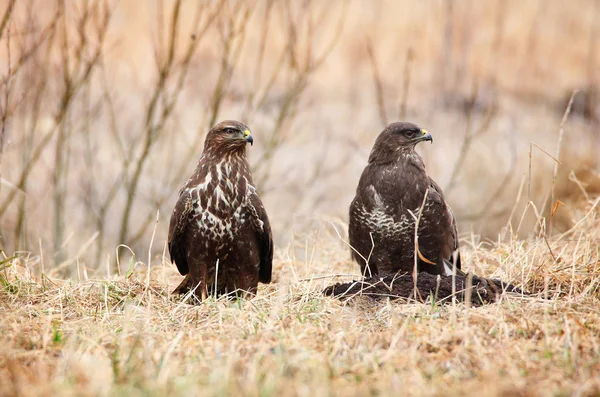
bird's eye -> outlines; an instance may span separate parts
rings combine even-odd
[[[226,128],[222,131],[225,133],[230,134],[234,134],[235,132],[236,131],[232,128]]]
[[[414,137],[415,133],[415,131],[413,130],[406,130],[405,132],[404,130],[404,135],[408,138],[410,139]]]

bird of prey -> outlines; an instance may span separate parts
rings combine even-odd
[[[399,272],[412,272],[415,264],[415,228],[418,220],[417,270],[435,274],[451,275],[455,263],[458,274],[463,274],[460,270],[460,255],[458,251],[458,239],[456,222],[452,211],[445,201],[442,189],[427,175],[422,158],[415,151],[415,146],[422,141],[434,141],[430,133],[414,124],[406,122],[395,122],[388,125],[379,135],[371,151],[368,163],[362,174],[353,200],[349,210],[349,243],[353,249],[352,258],[360,264],[363,275],[369,276],[393,274]]]
[[[258,282],[267,283],[271,281],[273,250],[272,234],[267,214],[254,186],[249,164],[246,158],[246,145],[254,142],[249,128],[239,121],[223,121],[212,128],[206,136],[203,152],[193,174],[181,189],[170,222],[168,245],[171,258],[181,274],[187,276],[173,293],[185,293],[194,289],[194,295],[204,300],[208,294],[212,295],[256,293]]]

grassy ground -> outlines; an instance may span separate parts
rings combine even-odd
[[[463,241],[465,261],[476,273],[508,280],[535,293],[534,297],[512,297],[478,309],[459,304],[440,306],[423,303],[373,301],[362,296],[342,302],[319,293],[329,283],[358,277],[357,270],[330,223],[323,225],[319,232],[277,252],[274,283],[260,288],[257,298],[245,301],[211,300],[200,306],[190,306],[169,294],[180,278],[165,258],[152,258],[155,264],[132,263],[128,274],[116,277],[91,276],[79,268],[80,280],[59,280],[52,275],[36,276],[29,271],[38,267],[43,258],[15,259],[2,264],[0,348],[0,395],[281,395],[288,396],[373,395],[515,395],[595,395],[600,393],[600,310],[599,299],[600,266],[598,210],[600,198],[582,207],[580,221],[570,232],[549,240],[538,238],[483,245]],[[296,260],[301,251],[308,260]]]
[[[598,91],[600,0],[453,1],[421,0],[387,1],[161,1],[111,0],[53,2],[0,0],[0,250],[0,396],[9,395],[383,395],[567,395],[600,395],[599,222],[600,166],[598,158],[600,109],[592,94]],[[432,132],[436,144],[418,148],[432,177],[441,185],[458,219],[464,263],[477,275],[502,279],[534,293],[529,297],[514,296],[481,308],[408,302],[373,301],[363,296],[343,301],[321,295],[324,286],[359,278],[343,239],[348,206],[376,135],[388,121],[399,119],[413,121]],[[273,285],[261,286],[257,298],[247,301],[210,300],[201,306],[191,306],[170,294],[181,278],[164,253],[168,221],[179,188],[192,171],[201,151],[204,134],[215,120],[240,119],[250,124],[256,141],[248,155],[274,230],[276,254]],[[574,89],[580,89],[570,115],[561,120]]]

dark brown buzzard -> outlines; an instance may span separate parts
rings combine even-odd
[[[433,141],[432,136],[426,131],[411,123],[403,122],[396,122],[387,126],[379,135],[370,154],[367,167],[363,171],[356,191],[356,195],[350,206],[349,217],[349,241],[353,249],[352,256],[360,264],[363,274],[368,276],[393,274],[399,272],[412,272],[414,267],[415,249],[414,235],[416,222],[427,190],[427,198],[419,221],[417,263],[418,271],[425,271],[432,274],[452,274],[453,262],[461,275],[456,221],[450,208],[446,203],[441,188],[427,175],[422,158],[414,151],[416,144],[423,141]]]
[[[185,293],[195,288],[195,296],[204,299],[209,295],[235,294],[242,291],[256,293],[258,282],[269,283],[271,279],[273,248],[271,229],[266,212],[254,186],[249,165],[246,158],[246,144],[254,142],[248,126],[238,121],[223,121],[210,130],[206,137],[204,149],[194,173],[180,191],[178,200],[171,216],[168,243],[171,258],[181,274],[187,276],[173,293]]]

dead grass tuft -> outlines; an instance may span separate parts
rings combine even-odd
[[[486,395],[542,395],[571,394],[592,395],[600,392],[600,347],[596,338],[600,330],[599,294],[600,260],[599,197],[586,203],[580,219],[571,230],[547,241],[542,236],[520,241],[507,237],[505,243],[463,241],[465,261],[476,274],[505,280],[548,299],[504,296],[498,303],[477,308],[455,303],[449,305],[404,303],[360,298],[342,301],[321,295],[325,285],[358,277],[358,270],[349,260],[347,250],[329,222],[311,235],[299,235],[287,249],[278,251],[275,265],[276,283],[260,287],[258,296],[251,300],[210,299],[202,306],[190,306],[169,294],[180,278],[173,266],[164,260],[147,274],[146,266],[138,262],[127,275],[109,278],[96,276],[79,281],[57,279],[58,272],[40,273],[42,261],[35,258],[13,258],[2,264],[0,304],[3,315],[0,329],[0,395],[113,395],[117,394],[172,395],[395,395],[399,393],[415,395],[482,393]]]

